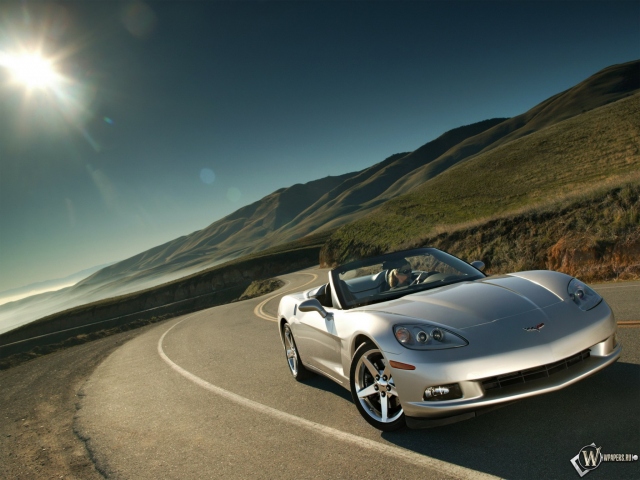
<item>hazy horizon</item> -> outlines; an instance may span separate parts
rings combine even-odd
[[[606,67],[640,58],[640,2],[241,2],[29,3],[10,1],[1,5],[0,59],[0,292],[66,276],[90,267],[121,260],[204,227],[282,187],[366,168],[397,152],[413,150],[451,129],[490,118],[516,116]],[[32,87],[17,81],[7,58],[16,52],[40,50],[64,79],[54,87]]]
[[[16,301],[43,293],[53,292],[75,285],[80,281],[88,277],[97,271],[111,264],[109,263],[92,266],[64,277],[48,279],[25,285],[20,286],[6,290],[0,290],[0,306]]]

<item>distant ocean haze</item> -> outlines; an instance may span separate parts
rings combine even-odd
[[[10,294],[8,295],[4,292],[0,293],[0,305],[12,302],[21,300],[28,297],[38,295],[43,293],[56,291],[75,285],[79,280],[75,281],[71,281],[59,284],[55,286],[39,288],[37,289],[31,289],[24,291],[26,289],[30,287],[22,287],[23,292],[21,293]]]
[[[40,317],[66,308],[65,301],[52,301],[51,297],[60,295],[62,290],[69,288],[111,264],[111,263],[91,267],[64,277],[35,283],[7,290],[0,292],[0,333],[11,329]]]
[[[111,283],[85,284],[81,283],[97,272],[112,264],[108,264],[91,268],[65,278],[38,283],[0,293],[0,335],[4,333],[36,320],[58,312],[105,299],[127,294],[166,283],[200,271],[202,267],[194,269],[185,269],[148,276],[130,283],[121,281]]]

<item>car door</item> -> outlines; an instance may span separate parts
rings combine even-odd
[[[344,383],[344,374],[341,359],[341,338],[339,334],[341,310],[327,306],[326,302],[324,307],[329,315],[323,318],[317,311],[302,312],[297,310],[296,317],[298,321],[296,325],[295,337],[302,354],[304,361],[340,383]]]

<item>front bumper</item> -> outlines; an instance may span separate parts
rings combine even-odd
[[[517,383],[508,382],[503,386],[496,387],[495,376],[457,382],[462,392],[462,398],[442,401],[404,401],[400,396],[409,427],[417,428],[445,424],[473,417],[480,413],[525,398],[558,390],[577,382],[603,369],[616,361],[621,354],[622,346],[617,342],[615,334],[605,340],[592,346],[587,350],[588,356],[583,355],[580,360],[554,372],[545,377]],[[517,376],[517,372],[512,372],[500,377]]]

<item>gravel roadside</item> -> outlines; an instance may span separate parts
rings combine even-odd
[[[149,325],[142,328],[117,334],[40,357],[4,371],[0,371],[0,478],[25,479],[74,479],[91,480],[105,477],[96,469],[83,440],[77,436],[73,426],[76,410],[79,406],[78,395],[83,385],[100,362],[123,343],[155,326]]]

